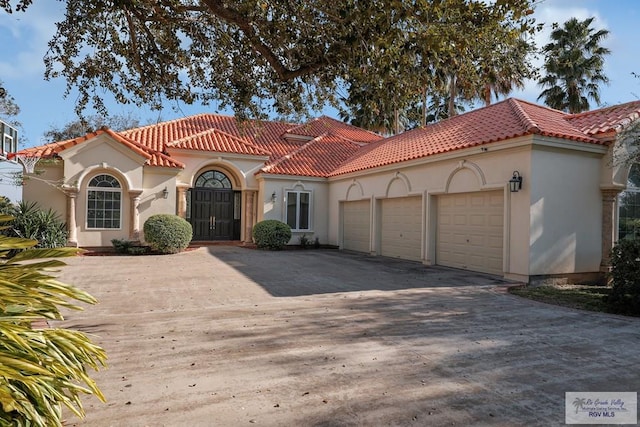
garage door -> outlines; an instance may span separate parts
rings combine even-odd
[[[380,253],[384,256],[400,258],[410,260],[421,260],[422,212],[422,208],[421,197],[408,197],[404,198],[383,199],[381,203],[381,218]]]
[[[343,203],[343,248],[347,250],[370,253],[370,201],[364,200],[362,201],[352,201]]]
[[[468,193],[438,196],[437,221],[436,263],[441,265],[494,274],[503,274],[503,191]]]

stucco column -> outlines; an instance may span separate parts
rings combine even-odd
[[[616,189],[602,189],[602,258],[600,268],[600,272],[609,272],[611,266],[610,257],[610,253],[614,245],[616,232],[615,223],[617,203],[617,197],[620,191]]]
[[[67,241],[67,246],[74,247],[78,247],[77,236],[76,211],[76,200],[78,192],[78,189],[69,187],[63,190],[66,196],[67,201],[67,205],[66,220],[68,236]]]
[[[140,236],[139,213],[139,209],[140,195],[142,194],[142,190],[129,190],[130,202],[130,219],[129,240],[139,240]]]
[[[255,199],[257,192],[250,190],[243,191],[244,205],[243,217],[244,219],[244,230],[243,243],[252,243],[252,230],[255,223],[256,214],[255,209]]]
[[[187,190],[190,188],[187,186],[176,186],[177,194],[177,210],[176,214],[182,218],[186,219],[187,199]]]

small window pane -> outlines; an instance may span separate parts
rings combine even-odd
[[[293,229],[297,229],[296,219],[297,215],[296,216],[297,208],[297,198],[298,194],[295,192],[287,192],[287,208],[286,212],[287,224]]]
[[[122,195],[119,181],[114,177],[105,174],[99,175],[91,179],[87,195],[87,228],[120,228],[121,204]]]
[[[232,189],[232,185],[230,180],[224,173],[217,171],[207,171],[200,175],[196,180],[195,187],[206,188]]]
[[[309,209],[310,205],[309,201],[310,197],[309,193],[300,193],[299,221],[298,229],[309,229],[309,216],[310,212]]]

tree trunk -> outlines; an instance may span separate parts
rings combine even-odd
[[[456,111],[455,105],[456,83],[456,76],[452,75],[450,79],[449,86],[448,114],[449,118],[453,117],[457,114]]]
[[[485,106],[489,106],[491,103],[491,86],[489,83],[485,83],[484,91],[484,100]]]

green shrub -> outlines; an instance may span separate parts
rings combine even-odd
[[[623,314],[640,315],[640,240],[621,240],[616,244],[611,253],[611,257],[612,271],[610,276],[612,283],[612,289],[610,294],[607,299],[607,303],[612,311]]]
[[[164,254],[173,253],[177,253],[185,249],[189,244],[192,238],[192,227],[186,220],[176,215],[166,214],[156,214],[148,218],[145,222],[143,228],[145,240],[153,250]]]
[[[112,239],[111,242],[113,246],[116,253],[127,254],[129,250],[134,244],[132,241],[124,239]]]
[[[132,246],[127,249],[127,254],[132,255],[144,255],[150,252],[150,248],[146,246]]]
[[[88,336],[81,332],[59,327],[51,328],[33,327],[47,320],[62,320],[61,307],[68,309],[82,309],[70,300],[93,304],[97,301],[85,292],[58,281],[51,273],[52,269],[66,265],[57,258],[77,255],[77,249],[65,248],[52,249],[48,248],[33,249],[37,241],[0,235],[0,426],[62,426],[62,404],[79,416],[84,415],[80,399],[81,394],[94,394],[103,402],[105,398],[87,372],[88,367],[96,369],[105,365],[106,355],[103,349],[92,343]],[[3,215],[0,219],[3,223],[13,219]]]
[[[141,255],[145,254],[149,252],[149,247],[145,246],[141,246],[137,241],[133,241],[125,239],[112,239],[111,242],[114,247],[116,253],[122,254],[133,255]]]
[[[256,224],[253,229],[253,237],[256,244],[259,248],[274,250],[280,250],[288,243],[292,235],[290,226],[280,221],[274,220],[264,220]]]
[[[22,201],[15,205],[7,206],[3,206],[3,213],[7,214],[14,217],[8,228],[2,233],[10,237],[18,237],[38,241],[37,248],[53,248],[66,246],[68,235],[65,223],[61,221],[58,214],[51,209],[43,210],[34,202],[26,202]]]

